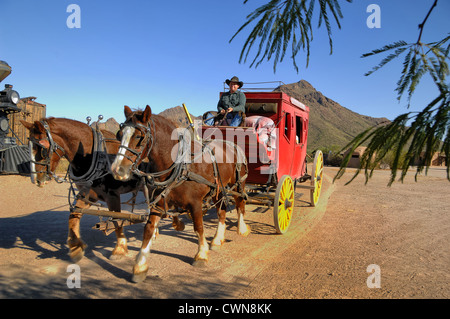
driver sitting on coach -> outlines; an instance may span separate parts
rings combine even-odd
[[[240,125],[242,121],[242,117],[240,112],[245,113],[245,109],[246,99],[245,94],[239,90],[243,86],[243,82],[238,80],[240,79],[234,75],[232,78],[225,81],[228,86],[229,84],[229,91],[222,94],[217,106],[218,112],[218,117],[221,121],[225,115],[225,121],[229,123],[228,125],[236,127]],[[212,125],[217,124],[217,118],[214,118],[209,112],[208,117],[209,117],[205,122],[206,125]]]

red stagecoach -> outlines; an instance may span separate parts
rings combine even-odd
[[[249,197],[247,203],[274,205],[274,223],[278,233],[285,233],[290,225],[294,208],[295,188],[303,188],[310,191],[310,202],[313,207],[317,204],[322,186],[323,156],[322,151],[316,151],[311,173],[307,171],[307,144],[309,117],[309,107],[283,92],[246,92],[246,110],[241,124],[238,128],[222,125],[211,127],[203,124],[201,128],[202,138],[204,139],[221,137],[232,141],[245,150],[248,164],[248,176],[246,182],[246,190]],[[311,185],[298,185],[309,181]]]

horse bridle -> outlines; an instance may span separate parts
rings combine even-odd
[[[65,181],[60,178],[50,169],[51,163],[51,159],[54,152],[58,155],[60,159],[62,158],[64,153],[65,153],[64,149],[53,140],[48,123],[44,121],[40,121],[44,128],[47,137],[42,139],[37,139],[33,137],[29,137],[29,146],[31,161],[31,178],[33,183],[35,183],[34,178],[37,173],[45,173],[47,178],[51,180],[52,176],[57,182],[61,182]],[[33,153],[33,144],[38,146],[40,148],[41,152],[42,161],[37,162]],[[38,172],[35,171],[35,164],[41,165],[47,168]],[[43,145],[42,141],[47,141],[49,145],[48,149]],[[57,153],[58,149],[62,151],[62,154]],[[45,155],[44,150],[47,150],[46,154]]]
[[[131,153],[137,158],[133,160],[130,155],[129,157],[126,153],[120,155],[132,162],[131,170],[135,173],[139,175],[142,173],[138,168],[139,164],[149,155],[154,143],[152,131],[152,126],[155,131],[155,125],[153,119],[146,125],[148,126],[138,123],[124,123],[120,124],[120,129],[123,133],[123,129],[127,127],[131,127],[140,131],[143,135],[137,145],[141,147],[137,150],[133,149],[128,146],[122,145],[122,142],[118,150],[123,149]],[[149,149],[144,153],[146,147]]]
[[[141,145],[140,150],[135,150],[121,144],[118,149],[122,148],[133,154],[137,158],[133,161],[131,157],[125,154],[120,154],[132,162],[131,171],[137,176],[146,178],[149,185],[159,188],[165,187],[173,182],[174,180],[179,178],[186,169],[186,161],[184,160],[190,153],[190,149],[184,137],[185,133],[179,134],[178,141],[179,145],[176,158],[170,167],[162,171],[152,172],[143,172],[138,167],[142,160],[149,156],[154,144],[154,136],[151,131],[155,132],[155,124],[152,118],[147,126],[139,123],[121,123],[121,129],[128,127],[132,127],[145,133],[137,145]],[[170,173],[170,176],[162,182],[155,179]],[[145,148],[149,143],[148,150],[144,152]]]

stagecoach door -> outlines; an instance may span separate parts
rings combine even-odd
[[[294,178],[299,178],[305,174],[306,162],[305,164],[306,148],[307,122],[301,113],[295,112],[293,119],[294,128],[293,129],[293,133],[295,136],[293,142],[294,145],[293,150],[294,151],[292,164],[291,169],[291,176]]]

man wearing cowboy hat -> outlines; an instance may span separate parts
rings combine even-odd
[[[240,79],[234,75],[232,78],[225,81],[230,88],[229,92],[223,93],[219,101],[217,106],[218,112],[221,116],[221,117],[225,116],[226,121],[229,126],[239,126],[242,120],[242,118],[238,112],[245,112],[245,108],[246,98],[244,93],[238,90],[243,86],[243,82],[238,80]],[[205,121],[205,124],[209,125],[213,125],[214,119],[209,120],[211,121]]]

